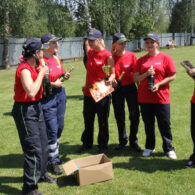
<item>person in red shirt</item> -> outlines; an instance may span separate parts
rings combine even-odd
[[[129,138],[130,146],[135,151],[139,152],[142,150],[138,144],[137,134],[138,130],[139,120],[139,108],[137,100],[137,89],[133,78],[133,74],[135,70],[137,59],[134,53],[126,50],[126,44],[127,40],[124,34],[120,33],[115,33],[113,36],[112,50],[113,58],[115,62],[115,71],[116,79],[113,84],[118,88],[112,93],[112,100],[114,111],[115,117],[117,122],[119,138],[119,145],[114,149],[119,150],[125,147],[128,142],[128,137],[126,133],[125,120],[125,99],[128,105],[130,124],[130,134]],[[118,85],[117,81],[123,73],[124,75]]]
[[[195,115],[195,89],[194,87],[194,92],[192,97],[191,100],[191,135],[194,147],[193,148],[193,153],[190,157],[187,163],[186,167],[189,168],[193,167],[195,164],[195,125],[194,121]],[[194,81],[195,75],[195,68],[192,69],[188,71],[187,72],[189,76],[193,78]]]
[[[91,96],[89,91],[89,87],[96,82],[105,79],[107,75],[103,71],[102,67],[105,65],[111,65],[110,76],[106,82],[107,85],[111,85],[115,77],[114,68],[114,62],[112,58],[112,54],[106,49],[102,38],[102,34],[99,30],[95,29],[90,29],[86,42],[86,49],[88,58],[87,59],[87,65],[86,70],[87,68],[86,83],[83,91],[84,93],[84,105],[83,112],[85,128],[82,135],[81,140],[83,144],[78,151],[80,153],[89,149],[93,146],[94,123],[95,115],[97,112],[99,128],[98,142],[99,152],[103,153],[107,150],[107,146],[109,138],[108,124],[108,120],[110,104],[110,97],[108,96],[96,103]]]
[[[16,70],[14,92],[15,90],[14,100],[14,104],[12,112],[18,132],[21,144],[24,154],[24,166],[23,187],[22,194],[28,194],[41,195],[37,190],[37,183],[42,180],[47,182],[52,183],[56,182],[56,179],[50,177],[46,170],[46,166],[48,157],[47,140],[47,133],[40,101],[42,97],[42,81],[44,76],[48,74],[48,68],[39,66],[38,52],[41,48],[42,44],[40,40],[36,38],[29,38],[25,43],[23,47],[24,51],[23,59],[21,63]]]
[[[142,156],[150,156],[155,149],[155,116],[157,119],[158,125],[163,141],[163,149],[166,155],[171,159],[177,159],[174,149],[171,143],[172,141],[172,137],[170,119],[170,102],[169,87],[169,83],[175,79],[176,75],[176,69],[173,61],[170,56],[159,51],[159,36],[155,33],[151,33],[146,35],[145,39],[145,46],[148,52],[149,53],[139,59],[136,66],[136,72],[134,75],[134,80],[139,83],[138,92],[138,101],[141,108],[141,112],[143,120],[145,126],[146,138],[146,142],[145,146],[146,148],[143,152]]]
[[[58,41],[62,39],[57,37],[49,33],[45,34],[41,37],[42,44],[43,42],[44,52],[42,62],[42,64],[48,66],[49,70],[49,81],[51,86],[51,90],[49,94],[45,93],[41,102],[45,120],[47,128],[48,138],[49,157],[48,160],[48,170],[53,174],[57,175],[62,174],[62,170],[59,168],[59,164],[62,164],[62,160],[59,157],[59,140],[61,136],[64,126],[64,120],[66,105],[66,97],[65,88],[61,86],[63,84],[61,76],[64,72],[63,66],[61,61],[59,57],[55,55],[59,48]],[[69,72],[65,73],[65,77],[67,80],[70,76]]]

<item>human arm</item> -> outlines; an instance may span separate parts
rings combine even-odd
[[[187,73],[190,77],[193,77],[195,76],[195,68],[191,68],[193,69],[188,70]],[[193,79],[194,79],[195,78],[193,78]]]
[[[161,81],[155,84],[154,85],[152,89],[152,92],[157,92],[160,86],[165,85],[169,83],[174,80],[175,80],[176,76],[176,73],[173,73],[169,75]]]
[[[150,67],[147,71],[142,74],[141,74],[138,72],[137,71],[134,75],[134,82],[139,83],[149,76],[152,75],[156,74],[155,73],[154,69],[152,68],[154,67]]]
[[[110,85],[114,82],[115,78],[115,74],[114,61],[111,55],[110,57],[109,55],[108,60],[108,65],[110,65],[110,75],[107,81],[106,82],[107,85]]]
[[[37,79],[34,82],[31,76],[31,74],[29,70],[27,69],[23,69],[21,72],[21,82],[24,89],[28,96],[31,98],[35,97],[39,90],[40,90],[40,86],[42,85],[42,81],[45,74],[46,76],[49,72],[48,67],[47,66],[41,67],[39,72],[38,75]]]
[[[88,39],[86,39],[85,42],[85,48],[86,54],[88,57],[88,51],[91,49],[88,42]]]

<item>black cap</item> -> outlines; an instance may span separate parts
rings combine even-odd
[[[118,42],[120,43],[128,41],[127,40],[127,39],[124,34],[120,33],[115,33],[113,36],[113,43]]]
[[[99,38],[102,38],[102,34],[99,30],[95,29],[91,29],[88,34],[87,39],[91,40],[95,40]]]
[[[45,34],[41,37],[41,41],[43,44],[46,43],[56,41],[58,41],[62,39],[61,37],[56,37],[55,35],[48,33],[49,34]]]
[[[42,44],[40,39],[36,38],[30,38],[26,40],[23,46],[23,49],[26,50],[24,51],[28,53],[32,52],[35,53],[35,51],[40,50],[42,48]]]
[[[157,33],[153,32],[148,34],[147,34],[144,39],[144,40],[149,39],[153,40],[154,41],[159,41],[159,37],[158,37]]]

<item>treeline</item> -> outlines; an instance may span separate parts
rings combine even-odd
[[[108,36],[112,35],[116,32],[122,32],[130,39],[138,39],[148,32],[154,31],[158,33],[175,32],[189,32],[194,33],[195,13],[195,0],[0,0],[0,38],[3,38],[4,48],[3,60],[6,65],[6,56],[8,45],[8,37],[39,37],[43,34],[49,32],[62,37],[78,37],[86,36],[87,30],[91,27],[99,29],[102,31],[104,36]]]
[[[23,37],[40,36],[44,33],[49,32],[64,37],[85,36],[88,28],[91,26],[99,29],[107,36],[119,31],[125,33],[130,38],[137,38],[150,31],[155,31],[159,33],[172,32],[189,32],[193,31],[195,19],[194,8],[194,0],[116,0],[0,0],[0,36],[3,37],[7,30],[8,35],[12,37]]]

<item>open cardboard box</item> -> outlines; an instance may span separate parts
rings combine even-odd
[[[76,173],[77,180],[80,186],[86,185],[99,182],[102,181],[113,179],[114,175],[113,174],[112,162],[109,159],[105,154],[101,154],[97,155],[94,155],[86,157],[73,160],[71,160],[63,165],[63,168],[67,176],[73,173]]]

